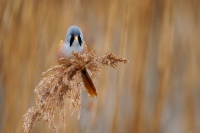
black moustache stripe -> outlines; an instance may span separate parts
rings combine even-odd
[[[70,46],[71,48],[73,41],[74,43],[74,36],[72,35],[70,39]]]
[[[78,41],[81,47],[82,41],[80,35],[79,37],[78,35]]]
[[[71,34],[70,43],[70,47],[71,47],[74,41],[75,37],[72,35]],[[78,36],[78,40],[80,47],[82,45],[82,41],[80,36]]]

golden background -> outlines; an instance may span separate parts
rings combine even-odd
[[[86,0],[0,0],[0,132],[5,133],[22,133],[22,117],[29,108],[35,105],[35,98],[34,89],[37,85],[42,77],[41,73],[57,63],[56,58],[56,50],[60,40],[64,40],[66,32],[69,26],[76,25],[82,29],[85,40],[90,50],[94,49],[99,56],[109,52],[129,60],[128,65],[120,64],[116,70],[99,65],[102,71],[99,77],[94,77],[94,81],[98,89],[99,95],[97,99],[89,98],[83,89],[82,98],[81,120],[77,120],[75,113],[73,116],[68,115],[66,119],[66,127],[64,128],[62,122],[56,120],[56,125],[60,133],[68,132],[71,133],[77,132],[98,133],[167,133],[200,133],[200,20],[200,0],[98,0],[98,1]],[[38,122],[32,132],[36,133],[53,132],[45,122]]]

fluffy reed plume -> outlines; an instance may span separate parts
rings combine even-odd
[[[57,132],[54,122],[54,115],[58,109],[60,113],[60,118],[65,124],[64,117],[64,111],[65,99],[69,100],[70,105],[69,108],[72,113],[77,110],[78,114],[78,118],[80,118],[81,102],[81,89],[83,86],[81,75],[81,71],[86,68],[92,74],[97,75],[101,72],[97,65],[99,63],[115,68],[117,67],[117,63],[120,62],[127,63],[126,59],[119,58],[115,56],[111,53],[101,57],[97,57],[95,51],[91,51],[83,54],[75,53],[72,54],[76,57],[73,59],[60,59],[61,65],[54,66],[42,74],[47,76],[43,78],[35,89],[36,97],[36,106],[29,109],[23,117],[23,128],[26,133],[29,133],[34,126],[37,121],[42,120],[46,121],[49,126],[53,128],[54,132]]]

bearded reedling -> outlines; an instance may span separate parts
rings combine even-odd
[[[65,41],[60,44],[58,48],[57,57],[58,62],[61,63],[60,60],[64,58],[69,59],[73,59],[74,57],[75,56],[71,53],[75,52],[82,53],[87,52],[87,46],[84,41],[83,34],[80,28],[76,26],[70,26],[68,30],[66,36]],[[86,68],[82,68],[84,69],[81,72],[81,76],[83,80],[84,85],[86,90],[91,97],[97,97],[97,91],[91,78]]]

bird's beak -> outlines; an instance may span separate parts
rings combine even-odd
[[[77,37],[76,35],[74,40],[78,40],[78,35]]]

